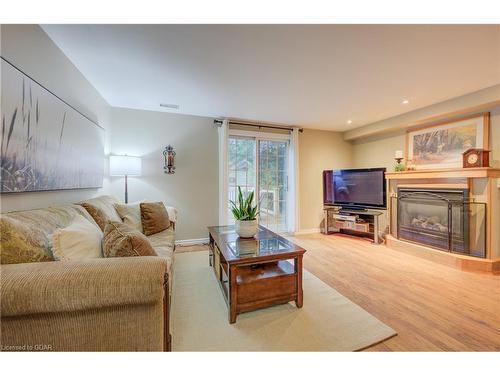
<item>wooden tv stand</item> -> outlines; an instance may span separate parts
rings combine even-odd
[[[324,209],[324,222],[323,233],[326,234],[343,233],[355,236],[369,238],[376,244],[379,244],[379,217],[383,212],[372,210],[357,210],[343,209],[339,206],[326,206]],[[338,215],[348,216],[356,219],[355,221],[334,217]]]

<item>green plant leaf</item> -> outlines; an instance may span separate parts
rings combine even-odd
[[[240,210],[244,205],[243,195],[242,193],[241,188],[242,187],[238,186],[238,196]]]
[[[230,200],[230,208],[233,215],[236,220],[255,220],[258,213],[257,208],[258,210],[258,205],[252,205],[254,199],[255,193],[254,191],[249,192],[248,196],[245,199],[240,186],[238,186],[238,197],[237,202]]]

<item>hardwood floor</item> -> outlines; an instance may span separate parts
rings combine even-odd
[[[304,256],[304,267],[345,296],[397,331],[398,335],[367,350],[376,351],[500,351],[500,276],[496,275],[466,272],[392,250],[382,245],[376,246],[367,241],[339,235],[327,236],[320,234],[289,237],[296,243],[308,250]]]
[[[303,260],[304,267],[339,292],[397,331],[398,335],[366,350],[374,351],[500,351],[500,276],[462,271],[389,249],[382,245],[376,246],[367,241],[338,235],[311,234],[292,237],[288,238],[307,250]],[[181,251],[200,250],[202,245],[195,248],[183,247]]]

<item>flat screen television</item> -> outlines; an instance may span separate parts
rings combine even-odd
[[[362,209],[371,208],[386,209],[386,182],[384,174],[387,168],[370,168],[367,169],[324,170],[323,174],[323,199],[325,205],[339,205],[345,208]]]

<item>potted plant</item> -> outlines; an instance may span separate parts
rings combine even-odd
[[[244,199],[240,186],[238,186],[238,204],[230,200],[231,210],[235,219],[235,232],[242,238],[249,238],[254,237],[257,232],[258,225],[257,218],[258,214],[257,205],[253,205],[254,192],[253,191],[249,193],[246,199]]]

